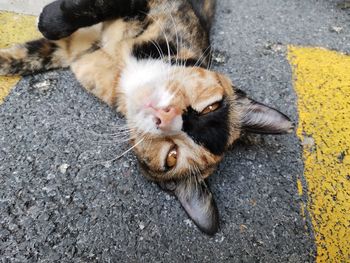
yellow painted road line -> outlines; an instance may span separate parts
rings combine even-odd
[[[32,16],[25,15],[21,15],[9,12],[0,12],[0,48],[5,48],[12,45],[16,43],[20,43],[39,37],[40,35],[36,28],[36,17]],[[2,103],[4,98],[8,95],[12,87],[18,82],[19,78],[17,77],[0,77],[0,104]]]
[[[298,97],[299,125],[297,133],[303,142],[305,167],[304,175],[306,179],[309,199],[308,209],[311,216],[315,234],[317,249],[317,262],[350,262],[350,57],[336,52],[318,48],[304,48],[291,46],[289,50],[289,60],[293,66],[294,84]]]

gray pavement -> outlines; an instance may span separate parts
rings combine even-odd
[[[209,180],[219,208],[221,220],[221,230],[213,237],[204,236],[191,222],[177,201],[143,178],[138,171],[135,159],[132,153],[119,160],[112,160],[128,147],[115,136],[117,125],[124,122],[117,114],[90,95],[86,94],[68,70],[61,70],[24,78],[0,108],[0,262],[313,262],[316,250],[309,217],[303,218],[300,212],[300,202],[305,202],[306,196],[299,197],[296,185],[297,178],[302,177],[303,167],[300,143],[295,135],[285,136],[250,136],[239,142],[227,156],[217,172]],[[219,0],[217,16],[213,38],[216,61],[214,68],[231,76],[236,85],[256,99],[278,108],[297,121],[296,98],[292,85],[291,69],[286,58],[286,44],[318,46],[350,52],[349,12],[336,7],[339,1],[313,0],[271,0],[259,1]],[[339,34],[331,29],[335,26],[343,28]]]

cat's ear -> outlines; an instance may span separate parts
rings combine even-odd
[[[241,128],[250,132],[265,134],[280,134],[291,133],[294,129],[294,125],[288,117],[279,111],[275,109],[258,102],[248,97],[243,91],[235,89],[236,97],[236,104],[240,113],[240,118]]]
[[[192,176],[178,181],[173,181],[166,183],[161,183],[160,186],[165,190],[170,191],[176,196],[187,213],[200,230],[209,235],[214,235],[218,231],[219,225],[219,218],[218,211],[217,207],[210,190],[203,179],[199,179],[196,177]]]

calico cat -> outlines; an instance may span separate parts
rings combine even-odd
[[[245,93],[235,88],[226,76],[208,69],[210,64],[210,46],[209,35],[215,8],[215,0],[57,0],[44,8],[39,18],[38,26],[45,38],[40,39],[0,51],[0,75],[28,74],[69,66],[83,87],[125,116],[130,132],[130,142],[139,162],[142,173],[148,178],[158,183],[162,188],[175,194],[188,214],[199,228],[207,234],[215,234],[219,226],[218,211],[205,179],[212,174],[227,150],[240,136],[243,131],[268,134],[280,134],[293,132],[293,125],[287,116],[274,109],[248,98]]]

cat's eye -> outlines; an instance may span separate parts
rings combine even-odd
[[[220,106],[221,104],[220,102],[216,102],[212,104],[205,108],[201,113],[203,115],[208,114],[208,113],[216,111]]]
[[[166,164],[168,168],[174,168],[177,163],[178,154],[178,150],[177,147],[173,147],[169,152],[166,159]]]

